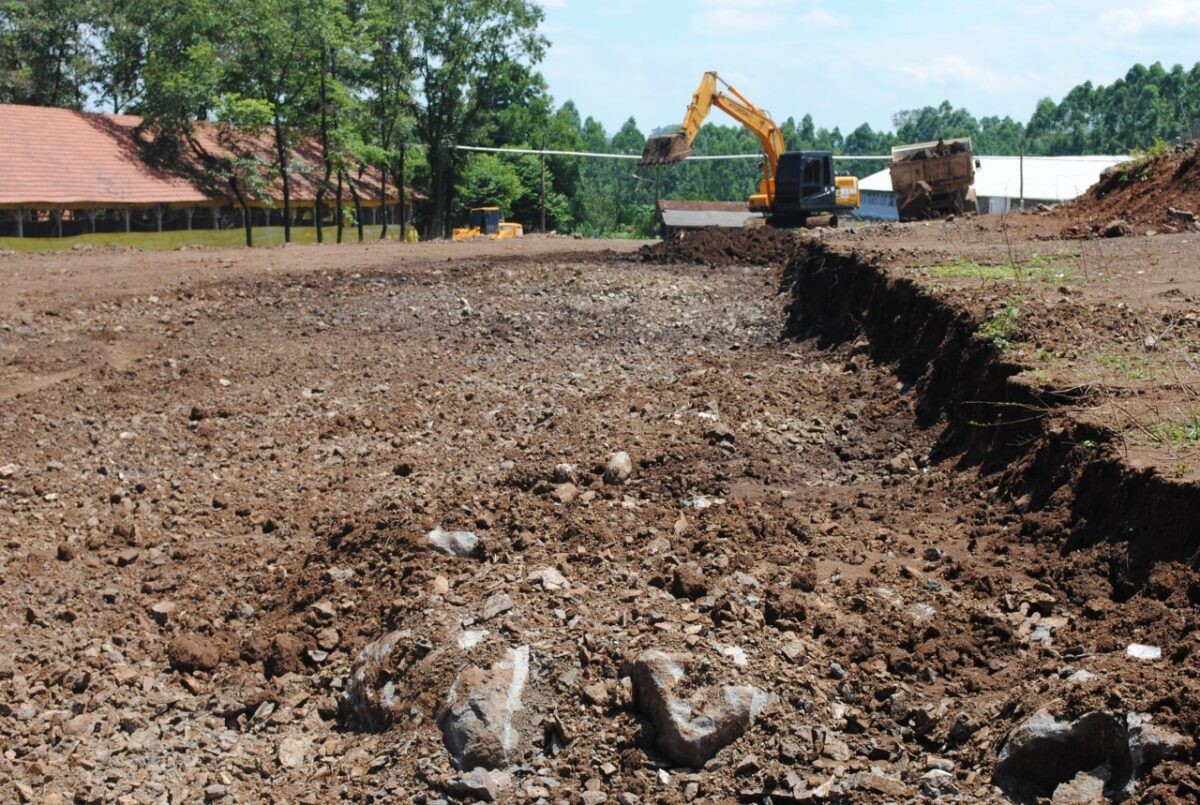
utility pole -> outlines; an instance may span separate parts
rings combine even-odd
[[[541,149],[542,149],[541,158],[540,200],[540,232],[545,235],[546,229],[546,156],[545,151],[546,143],[545,134],[543,133]]]
[[[1019,178],[1020,186],[1019,209],[1024,210],[1024,162],[1025,148],[1023,144],[1021,144],[1019,152]]]

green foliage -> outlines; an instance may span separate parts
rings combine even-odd
[[[1155,365],[1154,361],[1144,355],[1135,353],[1113,353],[1098,353],[1094,359],[1096,363],[1113,371],[1118,374],[1126,380],[1137,380],[1146,379],[1162,375],[1165,371],[1164,367]]]
[[[83,108],[94,55],[86,23],[91,16],[90,0],[0,0],[0,102],[78,108]]]
[[[1148,426],[1147,431],[1152,441],[1159,444],[1181,447],[1194,447],[1200,444],[1200,409],[1189,414],[1185,419],[1178,421],[1155,423]]]
[[[557,106],[537,68],[549,44],[542,34],[543,5],[533,0],[0,0],[0,101],[83,108],[87,103],[143,115],[155,158],[170,161],[197,147],[192,133],[196,120],[219,120],[231,158],[207,162],[216,180],[236,183],[251,197],[265,192],[267,178],[293,176],[292,148],[313,142],[319,147],[317,182],[326,196],[364,164],[378,166],[389,184],[417,185],[431,200],[419,208],[425,234],[442,235],[485,191],[498,194],[508,216],[535,232],[541,220],[542,159],[506,156],[485,162],[453,149],[455,143],[636,154],[646,138],[633,119],[611,133],[568,101]],[[1136,65],[1109,86],[1078,85],[1061,99],[1039,101],[1027,123],[1007,117],[977,117],[950,102],[896,112],[893,131],[878,131],[866,123],[848,131],[820,126],[810,115],[787,117],[779,126],[789,150],[824,149],[842,155],[885,155],[899,143],[970,135],[980,154],[1068,154],[1137,152],[1139,159],[1122,177],[1131,182],[1144,178],[1147,164],[1183,135],[1200,135],[1200,63],[1190,68]],[[631,162],[552,156],[545,160],[546,228],[592,235],[654,233],[654,198],[744,200],[755,191],[762,175],[757,159],[699,162],[641,171]],[[760,150],[754,135],[717,113],[696,136],[695,152],[706,154],[754,154]],[[941,266],[930,268],[932,276],[1051,280],[1061,266],[1018,265],[997,267]],[[253,132],[272,134],[277,148],[269,161],[238,146],[238,137]],[[852,164],[859,176],[885,167],[883,161]]]
[[[457,219],[465,219],[467,210],[474,207],[497,206],[506,216],[513,217],[514,210],[526,193],[516,170],[499,157],[488,154],[474,154],[468,159],[457,187],[457,200],[461,207],[457,212]]]
[[[915,269],[920,274],[936,279],[972,279],[984,282],[1028,282],[1067,283],[1075,281],[1078,261],[1078,252],[1069,252],[1048,256],[1036,254],[1024,260],[1011,260],[995,265],[985,265],[961,256],[951,263],[928,266],[919,264]]]
[[[979,326],[976,332],[978,337],[993,344],[998,349],[1004,349],[1021,339],[1020,316],[1019,304],[1021,300],[1015,297],[1006,300],[1003,306],[997,310]]]
[[[212,230],[198,229],[194,230],[175,230],[163,232],[121,232],[89,234],[60,238],[30,238],[0,237],[0,250],[25,253],[57,252],[86,247],[95,248],[115,247],[155,251],[162,250],[174,250],[186,246],[221,247],[235,247],[243,242],[243,234],[237,229]],[[259,227],[255,228],[254,246],[281,246],[284,242],[283,227]],[[293,242],[310,243],[316,242],[313,228],[305,227],[294,230]],[[369,224],[366,228],[370,239],[380,239],[381,227]],[[391,227],[388,234],[388,239],[399,240],[401,235],[397,227]],[[416,242],[416,233],[409,227],[406,241]],[[347,207],[348,227],[353,223],[353,211]]]

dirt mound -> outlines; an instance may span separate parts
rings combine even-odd
[[[659,243],[641,248],[639,254],[643,261],[663,263],[699,263],[713,265],[770,265],[785,263],[794,248],[795,240],[787,231],[766,227],[735,229],[711,227],[702,229],[682,231]]]
[[[1063,209],[1071,221],[1063,232],[1069,236],[1085,236],[1101,235],[1107,232],[1143,234],[1150,229],[1165,234],[1200,228],[1200,150],[1200,141],[1176,149],[1173,153],[1123,164],[1105,172],[1098,183],[1073,204]],[[1109,227],[1116,220],[1125,222],[1128,226]]]

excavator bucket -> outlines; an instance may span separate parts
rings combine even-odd
[[[649,138],[646,142],[642,157],[639,164],[643,166],[666,165],[678,163],[688,158],[692,152],[686,133],[682,132],[673,135],[662,135]]]

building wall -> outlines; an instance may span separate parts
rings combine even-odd
[[[860,191],[860,206],[856,214],[860,218],[876,220],[898,220],[898,216],[895,193],[888,191]]]

